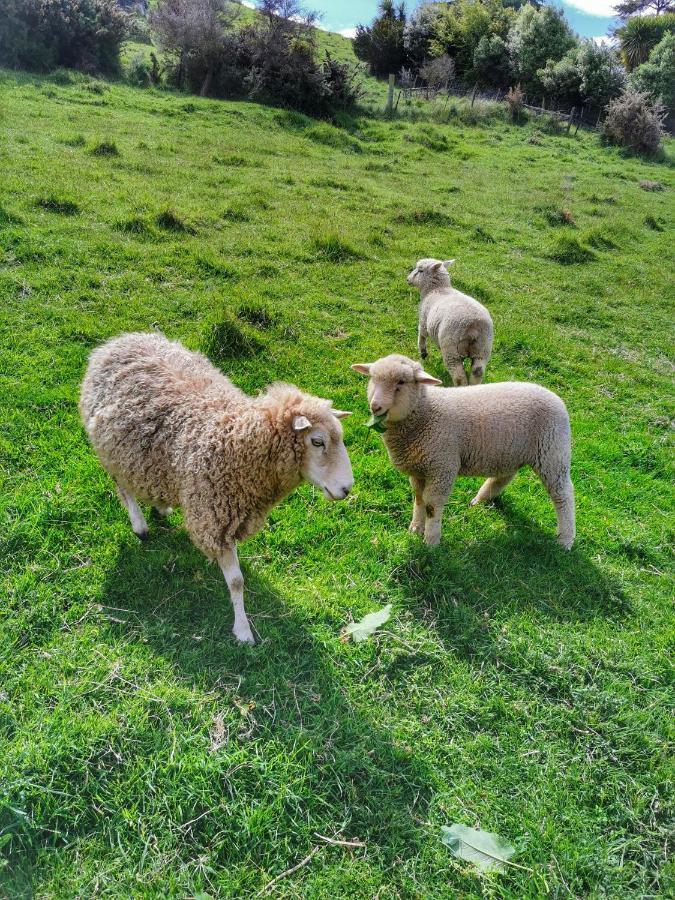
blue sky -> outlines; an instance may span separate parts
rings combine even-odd
[[[354,28],[357,24],[370,22],[374,16],[377,6],[377,0],[315,0],[305,5],[322,13],[321,26],[331,31],[343,31]],[[555,5],[562,6],[571,25],[576,32],[583,37],[597,37],[605,35],[609,27],[614,21],[612,4],[611,0],[566,0]],[[406,6],[409,11],[419,4],[415,0],[408,0]]]

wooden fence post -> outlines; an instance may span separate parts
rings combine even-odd
[[[473,107],[477,90],[478,84],[477,86],[477,82],[474,86],[471,96],[471,107]]]
[[[569,135],[572,123],[572,122],[574,118],[576,107],[572,107],[572,109],[570,113],[569,114],[567,130],[567,134]]]
[[[386,113],[391,115],[393,111],[393,103],[395,80],[395,75],[393,74],[389,74],[388,85],[388,91],[387,100]]]

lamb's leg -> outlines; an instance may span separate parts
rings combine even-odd
[[[488,361],[480,357],[472,359],[471,372],[469,379],[469,384],[474,385],[481,384],[485,371],[485,369]]]
[[[423,535],[425,530],[426,514],[423,496],[424,488],[424,480],[411,475],[410,482],[415,495],[412,521],[409,527],[410,532]]]
[[[568,550],[572,547],[575,537],[575,498],[573,484],[568,476],[551,485],[544,481],[545,485],[555,507],[558,525],[558,541],[564,549]]]
[[[444,362],[447,370],[451,375],[454,386],[462,386],[467,385],[467,377],[463,358],[449,358],[444,355]]]
[[[140,540],[146,540],[149,534],[148,527],[142,511],[139,506],[134,496],[116,482],[118,493],[121,501],[127,510],[133,531],[137,535]]]
[[[423,493],[423,499],[426,516],[424,538],[426,544],[430,546],[439,545],[441,536],[441,523],[443,510],[453,486],[454,480],[454,475],[440,479],[426,482]]]
[[[236,544],[224,548],[218,560],[229,590],[234,610],[234,620],[233,633],[238,641],[251,644],[255,642],[244,606],[243,594],[244,580],[239,565]]]
[[[427,337],[425,332],[420,325],[418,332],[418,350],[421,358],[425,359],[428,355],[426,340]]]
[[[488,501],[498,496],[513,479],[516,473],[515,472],[500,476],[487,478],[471,501],[469,505],[474,506],[479,503]]]

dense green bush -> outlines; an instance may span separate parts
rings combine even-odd
[[[675,31],[675,13],[666,13],[661,15],[637,16],[629,19],[621,28],[617,29],[616,34],[620,42],[620,50],[624,64],[629,72],[647,61],[651,52],[667,33]]]
[[[660,99],[671,118],[675,115],[675,32],[670,32],[665,35],[652,51],[647,62],[638,67],[632,74],[630,80],[632,86],[638,90],[646,91],[655,99]]]
[[[3,0],[3,8],[0,17],[0,65],[37,71],[48,71],[59,66],[78,69],[88,72],[116,73],[119,69],[119,51],[126,32],[126,16],[113,0]]]

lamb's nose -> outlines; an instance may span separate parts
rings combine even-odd
[[[344,486],[340,489],[341,491],[342,499],[346,498],[350,492],[351,488],[350,486]]]
[[[383,412],[383,407],[379,403],[371,402],[370,406],[371,412],[375,415],[379,415]]]

